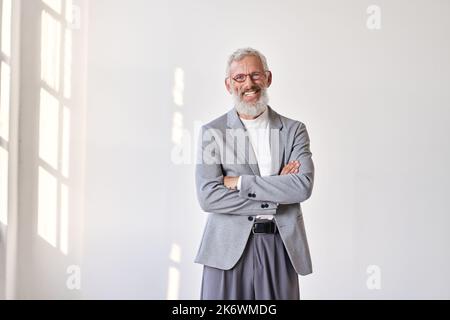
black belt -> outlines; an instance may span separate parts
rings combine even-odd
[[[253,225],[253,226],[252,230],[253,234],[259,234],[264,233],[273,234],[277,232],[276,223],[272,220],[256,220]]]

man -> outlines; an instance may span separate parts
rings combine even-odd
[[[225,83],[227,90],[233,96],[234,108],[224,115],[202,127],[198,161],[196,167],[196,187],[198,199],[202,209],[209,214],[200,247],[195,261],[204,265],[201,294],[201,299],[300,299],[298,275],[305,275],[313,273],[300,203],[308,199],[312,193],[314,177],[314,169],[308,133],[304,124],[279,115],[268,104],[267,88],[271,86],[272,76],[265,58],[259,51],[249,48],[236,50],[229,58]]]

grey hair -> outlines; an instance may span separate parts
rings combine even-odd
[[[230,77],[230,70],[231,64],[235,61],[239,61],[246,57],[247,56],[255,56],[259,58],[263,65],[264,69],[264,71],[268,71],[269,70],[266,58],[264,55],[257,50],[249,47],[245,48],[242,48],[238,49],[232,54],[229,57],[226,69],[226,77]]]

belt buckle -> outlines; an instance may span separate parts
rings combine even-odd
[[[261,224],[262,223],[258,222],[255,221],[252,227],[252,232],[253,234],[257,234],[266,233],[264,232],[257,232],[255,231],[256,227],[257,224]]]
[[[252,227],[252,233],[255,234],[261,234],[272,233],[272,232],[267,232],[267,230],[266,230],[262,232],[257,232],[255,231],[257,223],[258,224],[264,224],[273,223],[274,228],[273,233],[274,233],[275,233],[276,227],[275,223],[273,221],[267,222],[257,222],[255,221]]]
[[[252,233],[254,234],[258,233],[256,231],[255,233],[256,223],[257,222],[254,222],[252,228]]]

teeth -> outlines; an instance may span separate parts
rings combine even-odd
[[[250,91],[252,92],[247,92],[243,94],[246,96],[252,95],[256,94],[256,91]]]

